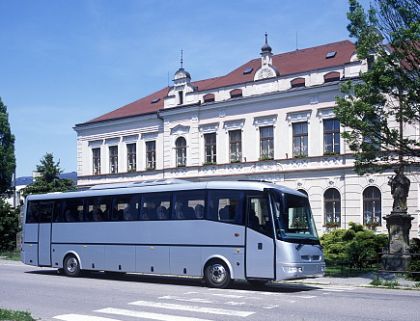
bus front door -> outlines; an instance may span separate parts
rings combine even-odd
[[[274,271],[275,267],[275,244],[273,238],[273,229],[270,212],[269,200],[266,193],[261,193],[249,195],[247,198],[247,220],[246,243],[246,277],[251,279],[254,278],[275,279]]]

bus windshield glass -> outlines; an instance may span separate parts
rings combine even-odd
[[[272,194],[273,198],[274,218],[276,226],[277,237],[282,240],[292,242],[319,244],[318,236],[309,203],[308,199],[305,197],[292,194],[282,193],[274,189]]]

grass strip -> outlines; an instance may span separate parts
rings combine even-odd
[[[35,321],[35,320],[31,315],[29,312],[17,311],[16,311],[5,309],[0,308],[0,320],[17,321]]]
[[[0,251],[0,259],[6,259],[16,261],[20,261],[21,257],[20,256],[20,252],[16,250],[17,251]]]

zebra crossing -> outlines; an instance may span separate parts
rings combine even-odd
[[[285,304],[293,304],[299,301],[313,299],[323,294],[331,292],[337,292],[352,291],[354,287],[318,286],[316,291],[308,293],[269,292],[252,290],[228,289],[204,289],[200,291],[189,291],[174,295],[163,295],[149,298],[145,300],[128,301],[124,307],[106,307],[92,311],[88,314],[74,313],[55,315],[52,320],[73,321],[118,321],[141,320],[176,321],[205,321],[228,320],[252,320],[265,311],[281,308]]]

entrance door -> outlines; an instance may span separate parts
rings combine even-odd
[[[51,266],[51,245],[52,215],[54,206],[54,202],[50,201],[39,201],[38,205],[39,217],[38,245],[38,258],[39,256],[38,264],[41,266]]]
[[[247,200],[247,220],[246,243],[246,278],[261,278],[274,279],[275,259],[275,252],[273,234],[273,226],[270,213],[269,199],[267,194],[262,192],[248,195]]]

